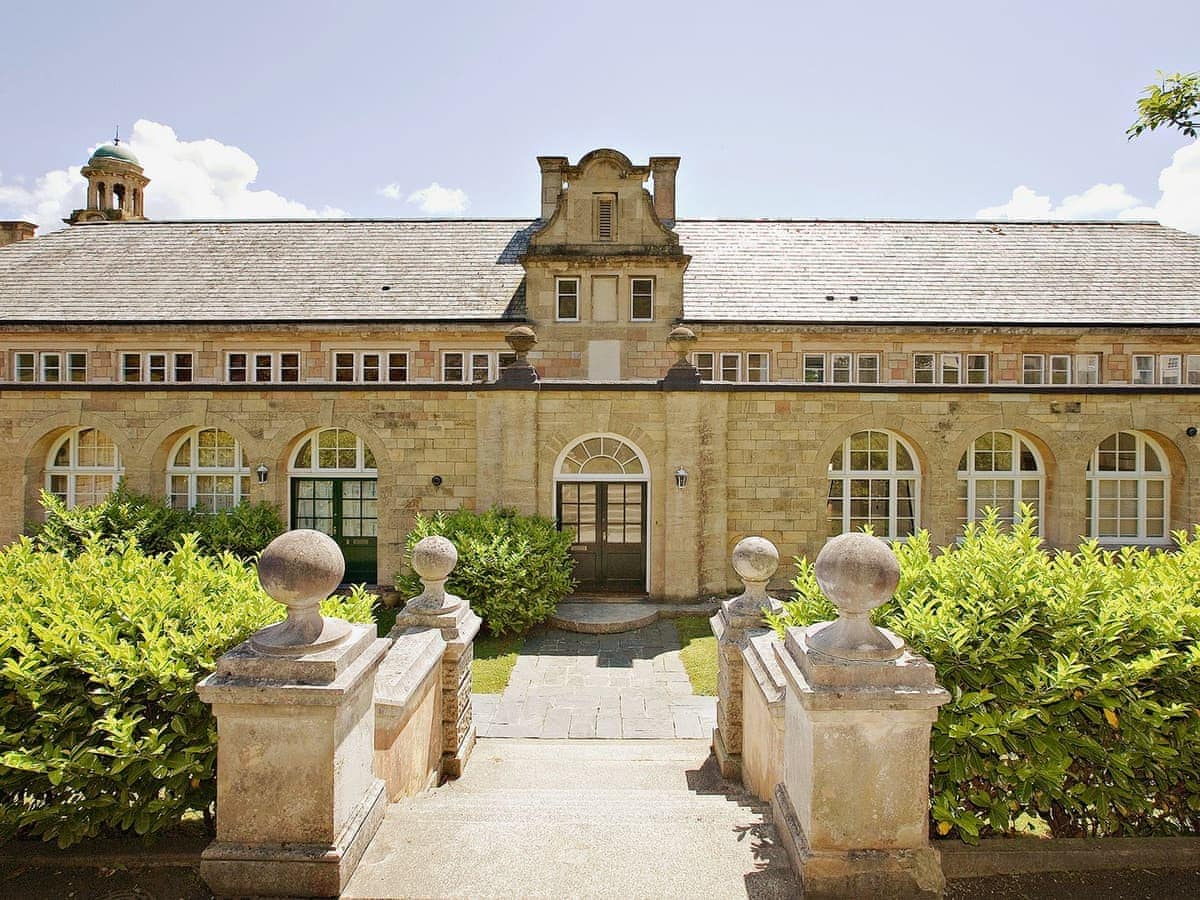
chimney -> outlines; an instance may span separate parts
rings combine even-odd
[[[23,221],[0,221],[0,247],[34,238],[37,225]]]
[[[653,196],[655,212],[660,220],[668,224],[673,224],[676,217],[675,182],[676,174],[681,157],[651,157],[649,163],[653,177]]]
[[[538,156],[537,160],[541,171],[541,208],[540,217],[544,220],[550,220],[557,208],[558,198],[563,186],[563,171],[569,165],[567,157],[546,157]]]

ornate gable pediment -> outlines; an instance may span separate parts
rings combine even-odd
[[[583,156],[576,165],[569,165],[564,157],[539,157],[543,175],[543,224],[531,238],[528,256],[576,256],[677,255],[682,253],[677,235],[660,218],[655,209],[654,199],[644,185],[651,175],[651,166],[636,166],[623,153],[610,149],[597,149]]]

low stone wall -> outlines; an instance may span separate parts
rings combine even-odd
[[[435,785],[441,774],[443,748],[442,705],[442,665],[446,644],[439,631],[414,629],[396,636],[376,675],[375,696],[374,773],[385,783],[389,802],[414,795]]]
[[[776,785],[782,781],[782,763],[784,748],[785,703],[782,674],[773,649],[778,640],[774,634],[766,633],[751,638],[747,646],[742,652],[744,664],[742,689],[743,695],[742,780],[746,787],[761,800],[770,803]]]

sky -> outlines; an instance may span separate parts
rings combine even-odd
[[[6,78],[0,79],[0,218],[27,218],[48,229],[85,197],[78,166],[118,128],[153,179],[144,199],[150,218],[311,216],[394,217],[434,216],[531,217],[538,215],[538,155],[580,156],[595,147],[616,147],[641,164],[651,155],[679,155],[678,206],[680,217],[1153,218],[1200,233],[1200,145],[1171,130],[1126,140],[1137,97],[1157,72],[1200,70],[1200,3],[1162,0],[1152,5],[1117,2],[710,3],[706,2],[506,3],[211,0],[203,4],[123,2],[10,4],[4,14]]]

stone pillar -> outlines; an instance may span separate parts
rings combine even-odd
[[[567,157],[555,157],[547,156],[537,158],[541,174],[540,217],[544,220],[549,220],[554,214],[556,210],[559,196],[563,188],[564,170],[569,164]]]
[[[656,215],[664,223],[672,226],[676,218],[676,175],[680,160],[680,157],[650,157],[649,163],[653,176],[653,202]]]
[[[284,533],[269,544],[259,561],[259,579],[267,593],[288,607],[287,620],[261,630],[217,660],[217,670],[197,685],[202,701],[212,704],[218,727],[216,840],[202,854],[201,874],[216,896],[285,896],[334,897],[340,894],[383,818],[386,802],[383,783],[372,772],[374,728],[373,688],[376,670],[390,642],[377,638],[374,624],[357,625],[320,616],[319,604],[341,581],[345,563],[334,540],[316,531],[301,530]]]
[[[497,503],[529,515],[537,513],[537,434],[538,374],[527,358],[527,354],[538,341],[532,328],[523,325],[514,327],[504,337],[517,358],[502,370],[495,387],[501,391],[488,398],[500,406],[500,427],[498,438],[500,459]],[[495,453],[497,448],[479,446],[478,453]]]
[[[481,620],[460,597],[446,593],[445,584],[457,561],[457,552],[450,540],[440,536],[430,536],[419,541],[413,549],[411,565],[425,587],[423,593],[409,601],[397,618],[391,637],[398,637],[415,629],[438,628],[446,644],[442,665],[442,778],[456,778],[460,776],[476,741],[471,702],[471,664],[473,657],[473,641],[480,628]]]
[[[885,542],[859,532],[832,538],[816,559],[816,577],[823,591],[839,609],[839,619],[803,628],[791,627],[777,654],[786,684],[783,782],[776,787],[772,808],[783,843],[803,883],[805,898],[937,897],[945,891],[939,853],[929,843],[929,734],[939,706],[950,699],[928,661],[910,652],[900,638],[871,624],[868,614],[891,596],[899,580],[899,563]]]
[[[752,637],[767,632],[762,617],[767,610],[780,611],[780,602],[767,594],[767,584],[778,568],[779,560],[777,548],[767,538],[749,537],[740,541],[733,550],[732,565],[745,587],[741,596],[723,602],[719,611],[709,620],[718,642],[718,683],[717,726],[713,734],[713,749],[723,776],[732,780],[742,780],[741,757],[743,741],[743,651]]]

